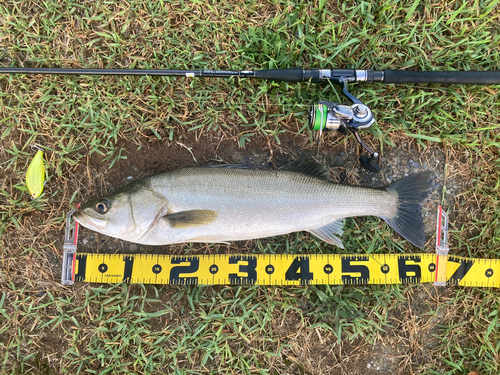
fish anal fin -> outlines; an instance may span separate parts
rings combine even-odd
[[[169,224],[172,228],[178,229],[182,229],[199,226],[211,224],[217,219],[218,215],[217,211],[209,210],[190,210],[174,213],[168,214],[162,217],[167,220]]]
[[[308,176],[317,178],[325,181],[329,181],[330,174],[324,166],[316,161],[311,157],[307,156],[303,156],[293,162],[283,169],[294,172],[303,174]]]
[[[344,247],[342,242],[340,238],[335,235],[336,234],[340,236],[343,234],[343,219],[340,219],[324,226],[317,228],[312,229],[308,229],[309,232],[324,241],[328,243],[339,247],[343,249]]]

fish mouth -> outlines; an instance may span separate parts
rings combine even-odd
[[[104,220],[89,216],[82,212],[78,211],[73,214],[73,219],[81,225],[90,229],[104,229],[106,225],[106,221]]]

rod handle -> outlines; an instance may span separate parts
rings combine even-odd
[[[280,81],[293,82],[303,82],[303,69],[299,68],[288,68],[286,69],[260,70],[256,71],[254,78],[260,79]]]
[[[417,71],[395,70],[383,70],[384,74],[383,83],[423,83],[452,84],[485,85],[496,85],[500,84],[500,71]]]

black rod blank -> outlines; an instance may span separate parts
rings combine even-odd
[[[192,70],[165,70],[143,69],[83,69],[61,68],[0,68],[0,74],[38,74],[61,75],[120,75],[124,76],[128,75],[151,76],[178,76],[201,77],[225,77],[238,76],[253,77],[253,72],[235,71]]]

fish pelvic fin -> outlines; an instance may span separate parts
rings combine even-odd
[[[182,229],[211,224],[217,219],[218,215],[217,211],[209,210],[189,210],[165,215],[162,218],[168,221],[169,225],[173,228],[178,229]]]
[[[426,171],[402,179],[388,186],[386,190],[398,192],[398,206],[396,215],[391,218],[381,216],[391,227],[403,237],[414,245],[420,248],[424,247],[426,240],[423,221],[421,215],[421,207],[429,195],[433,184],[433,179],[434,173]]]
[[[343,244],[340,238],[335,235],[336,234],[342,237],[343,231],[343,227],[344,223],[342,219],[336,221],[319,228],[309,229],[308,231],[315,236],[328,243],[336,246],[342,249],[344,248]]]

